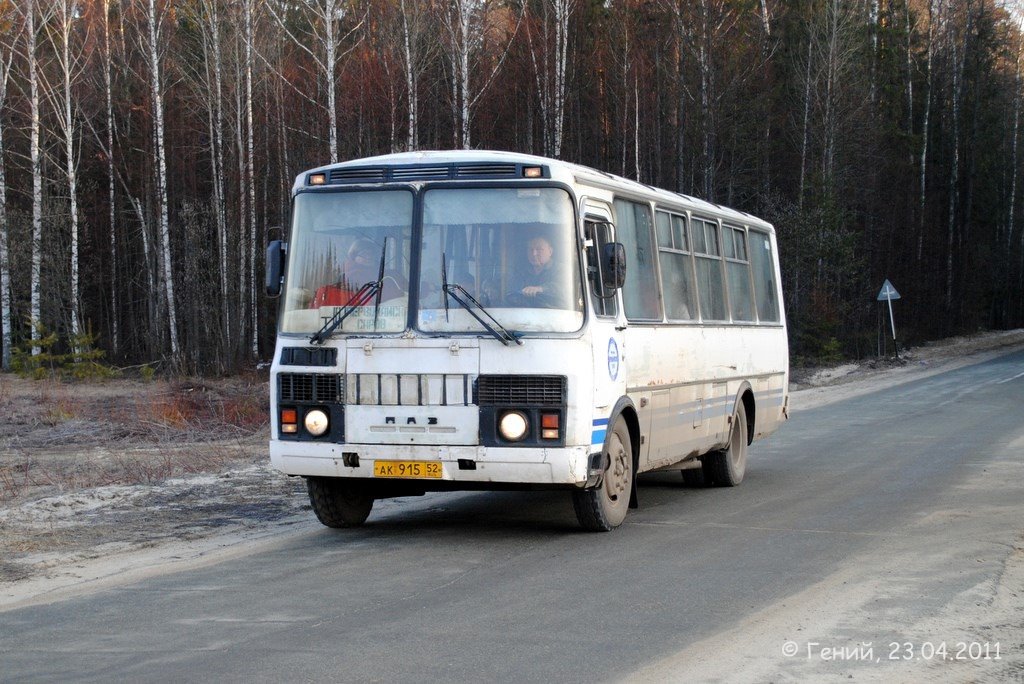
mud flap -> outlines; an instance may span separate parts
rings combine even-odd
[[[633,461],[633,474],[629,506],[630,509],[636,509],[639,507],[638,498],[638,491],[637,487],[638,477],[638,457],[634,456]]]

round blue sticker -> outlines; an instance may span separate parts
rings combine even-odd
[[[616,342],[614,338],[610,338],[608,345],[608,360],[607,358],[609,376],[612,381],[617,379],[619,368],[619,354]]]

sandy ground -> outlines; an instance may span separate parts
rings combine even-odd
[[[319,528],[308,504],[302,479],[285,477],[268,466],[265,390],[264,381],[152,385],[122,380],[94,385],[37,383],[0,375],[0,412],[12,417],[0,426],[0,611],[37,603],[47,603],[150,576],[218,562],[274,543],[288,533]],[[715,636],[716,643],[743,643],[751,657],[722,659],[715,643],[699,643],[637,675],[637,681],[665,681],[685,672],[688,680],[784,681],[831,675],[847,679],[847,670],[810,659],[791,658],[780,671],[777,634],[831,634],[838,623],[886,592],[883,578],[871,575],[878,559],[854,559],[819,585],[751,618],[730,633]],[[1024,329],[951,339],[904,351],[900,360],[874,360],[820,369],[796,369],[792,375],[791,410],[799,411],[981,361],[1024,347]],[[1024,680],[1024,538],[1020,538],[1007,559],[999,581],[965,594],[959,604],[903,629],[902,634],[945,634],[944,628],[963,623],[965,611],[970,613],[979,640],[993,631],[1016,634],[1016,660],[1006,660],[1006,678]],[[899,555],[902,565],[889,570],[909,576],[926,572],[933,559],[923,548],[918,556]],[[967,662],[957,669],[937,669],[926,679],[974,681],[979,678]],[[888,681],[919,681],[921,671],[897,668],[884,670]],[[862,663],[848,677],[873,680],[872,671]],[[845,611],[820,597],[842,593]],[[874,655],[888,656],[888,648],[875,642]],[[894,554],[902,540],[884,540]],[[996,681],[987,670],[980,680]],[[384,501],[382,510],[402,503]]]

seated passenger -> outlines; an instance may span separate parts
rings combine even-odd
[[[343,306],[349,303],[354,295],[366,284],[376,282],[380,271],[380,260],[383,249],[369,238],[359,238],[351,245],[344,263],[342,277],[338,282],[318,288],[308,308],[319,308],[323,306]],[[398,297],[405,293],[405,289],[395,275],[386,272],[381,285],[382,289],[380,300],[384,301]]]

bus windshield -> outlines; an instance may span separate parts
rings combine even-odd
[[[583,324],[583,302],[575,237],[573,207],[568,193],[561,189],[533,187],[529,188],[478,188],[428,189],[423,198],[423,225],[417,327],[424,332],[478,332],[482,328],[472,309],[444,292],[455,289],[470,294],[472,305],[479,304],[506,329],[528,332],[576,332]]]
[[[282,304],[281,333],[313,334],[323,330],[337,313],[348,314],[336,328],[338,332],[402,332],[407,324],[410,251],[413,217],[413,194],[407,190],[344,192],[305,192],[296,196],[290,237],[286,287]]]

